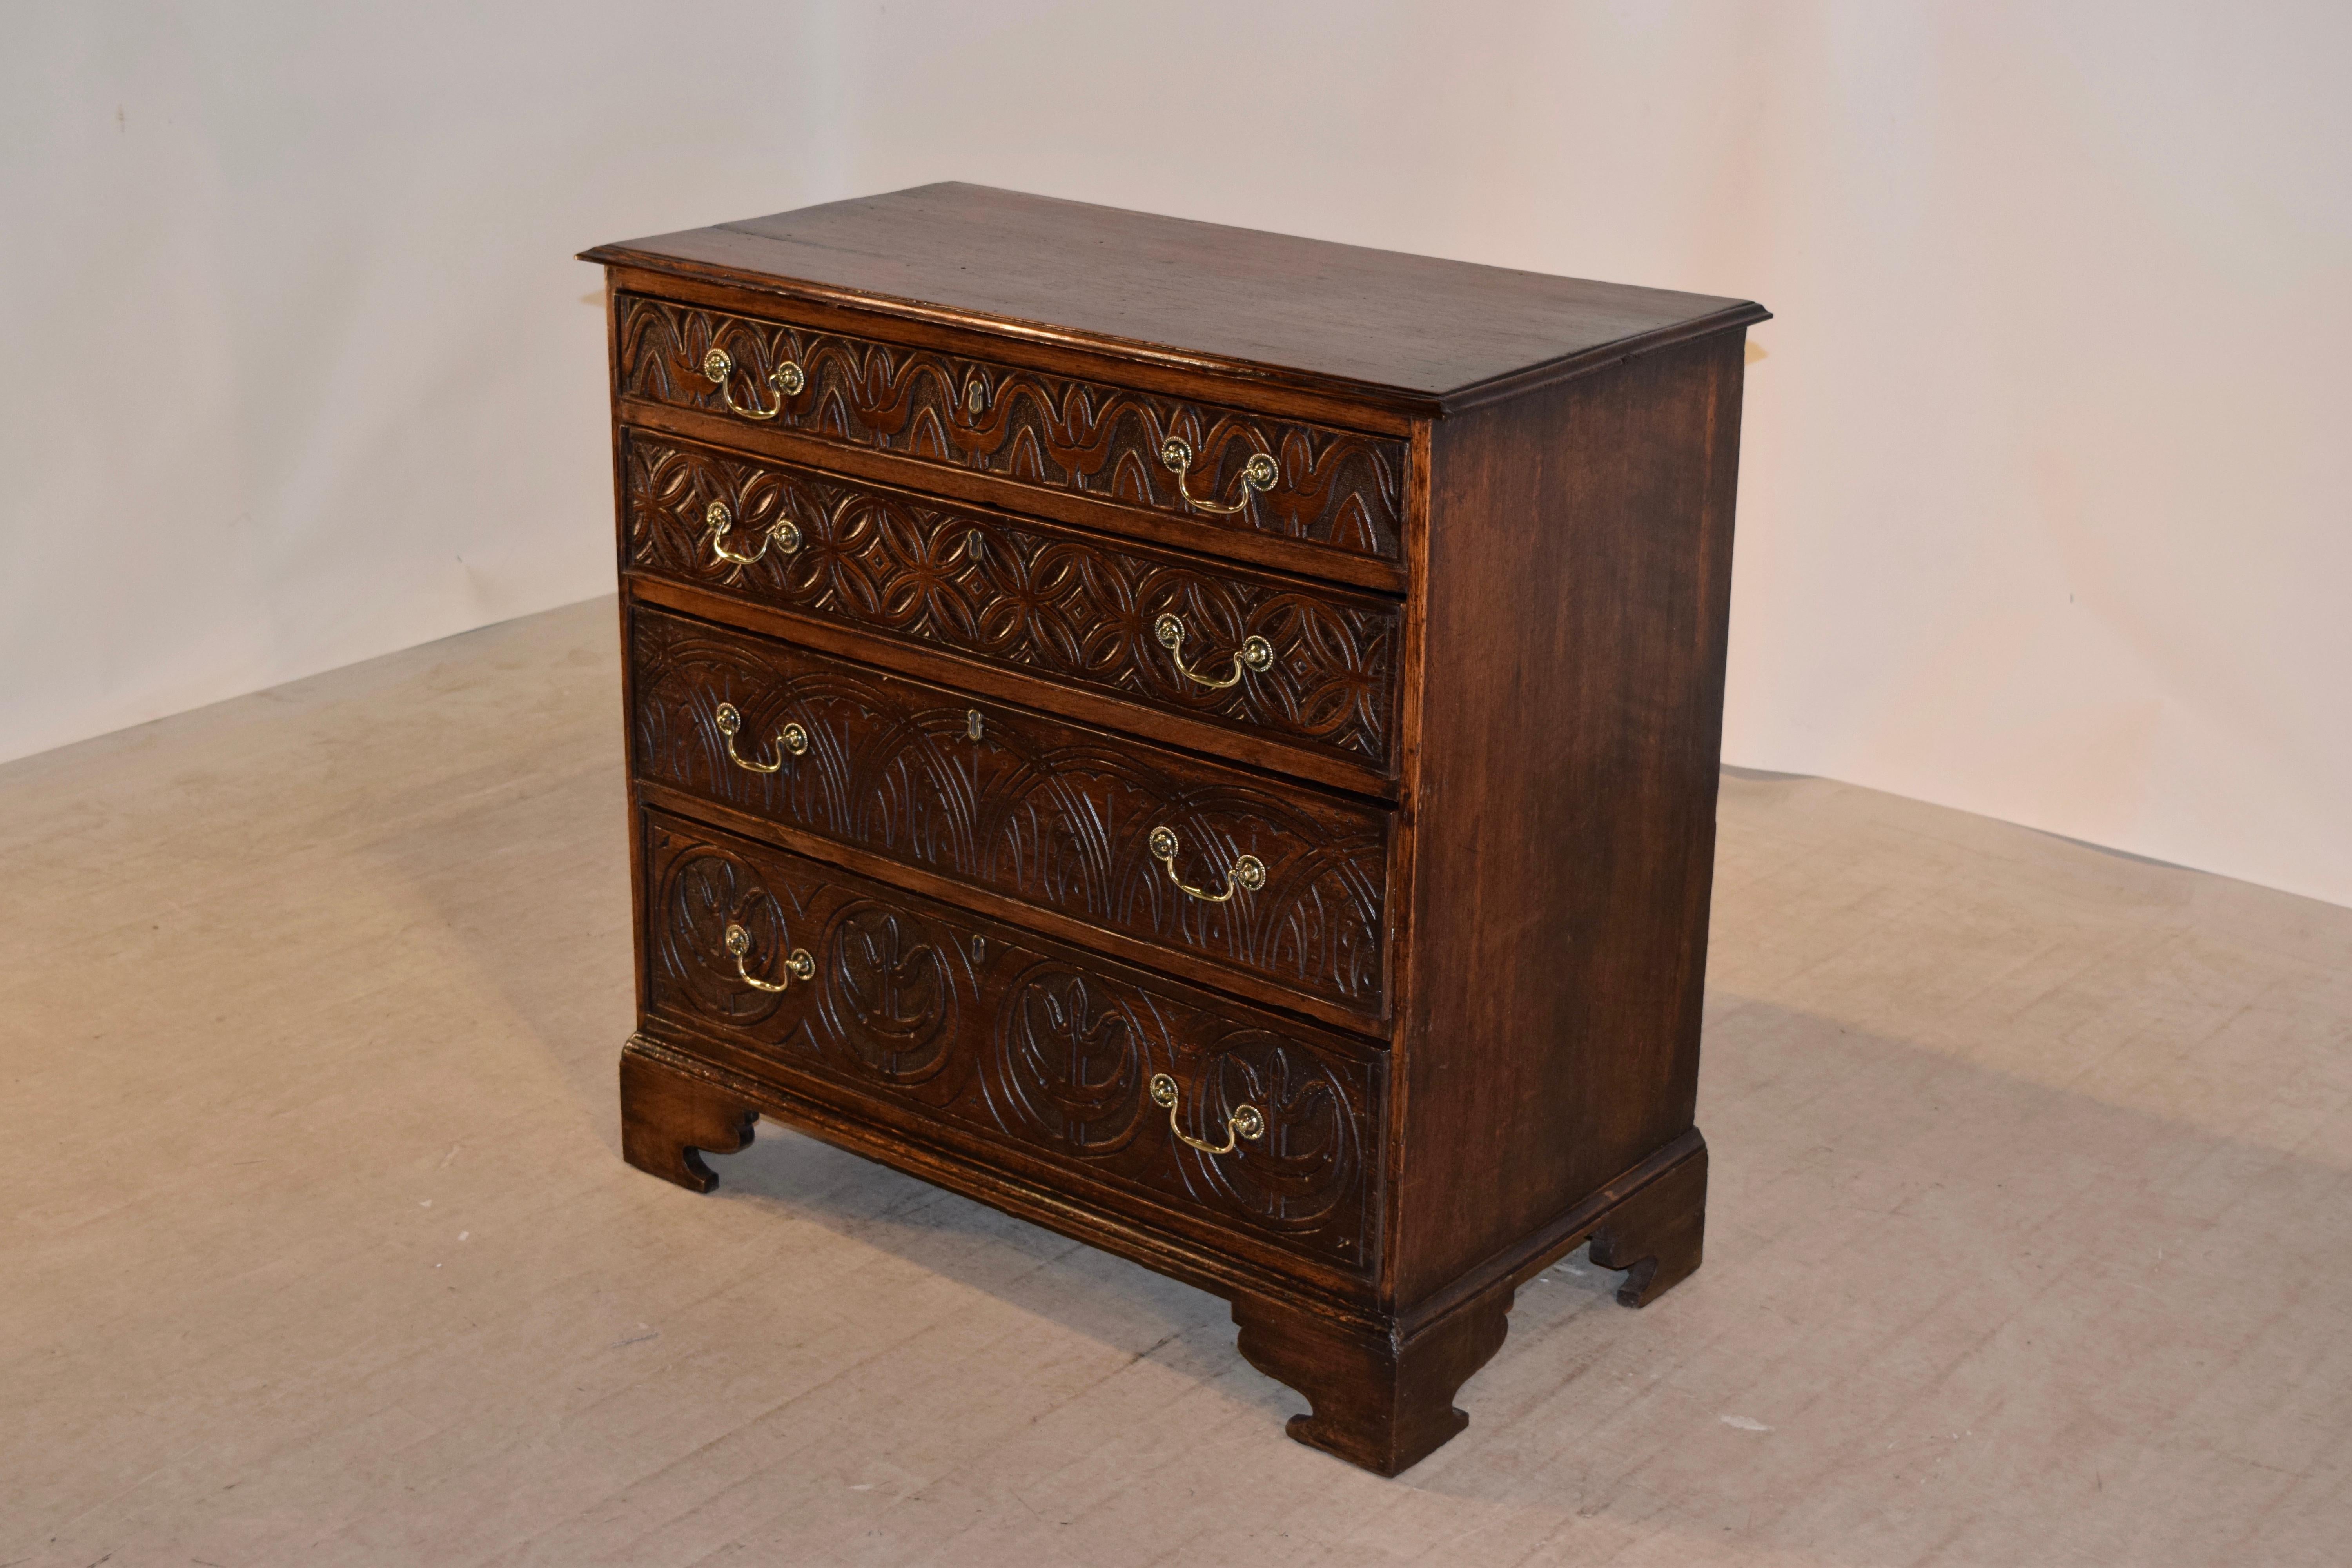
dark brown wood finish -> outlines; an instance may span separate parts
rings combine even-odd
[[[642,779],[1240,970],[1376,1018],[1384,1009],[1389,810],[1297,788],[1276,788],[1243,772],[911,681],[738,632],[647,610],[636,612],[631,655],[636,701],[630,735],[633,773]],[[1236,882],[1245,856],[1263,868],[1261,886]],[[1174,835],[1173,858],[1154,852],[1160,833]]]
[[[928,644],[888,640],[841,622],[812,618],[649,574],[629,574],[625,588],[634,603],[660,607],[859,660],[978,696],[1050,710],[1090,725],[1245,764],[1253,769],[1296,776],[1350,794],[1393,801],[1401,783],[1339,755],[1268,739],[1255,731],[1198,719],[1163,708],[1147,708],[1088,687],[1041,687],[1038,677],[1005,664],[961,656]]]
[[[807,467],[741,458],[717,448],[633,431],[624,439],[627,529],[624,569],[700,585],[727,595],[997,662],[1050,680],[1094,689],[1391,772],[1401,605],[1165,552],[1116,544],[1081,531],[835,477]],[[1250,637],[1265,643],[1264,668],[1238,662]],[[1172,647],[1159,630],[1162,616],[1173,616],[1181,635]]]
[[[622,395],[998,476],[1019,484],[1082,493],[1219,528],[1259,531],[1389,560],[1397,555],[1403,451],[1396,439],[1262,417],[1226,408],[641,296],[617,298]],[[1244,483],[1244,468],[1261,459],[1275,466],[1263,484]],[[1163,456],[1168,442],[1181,442],[1189,456],[1181,466]]]
[[[1307,1394],[1312,1410],[1290,1418],[1286,1431],[1296,1439],[1385,1476],[1395,1476],[1424,1458],[1467,1426],[1468,1416],[1451,1403],[1459,1387],[1498,1351],[1506,1337],[1511,1290],[1491,1289],[1409,1333],[1401,1324],[1376,1324],[1368,1329],[1242,1293],[1232,1297],[1239,1352],[1257,1369]]]
[[[606,248],[631,728],[641,1024],[622,1058],[625,1150],[632,1163],[698,1191],[761,1112],[1231,1299],[1243,1355],[1307,1397],[1291,1436],[1384,1475],[1407,1468],[1465,1426],[1455,1393],[1500,1347],[1516,1287],[1586,1239],[1636,1307],[1688,1277],[1702,1257],[1707,1152],[1694,1121],[1738,442],[1744,302],[1507,272],[948,185]],[[1168,433],[1206,442],[1197,472],[1230,487],[1248,453],[1285,448],[1321,490],[1226,518],[1187,512],[1147,459]],[[1256,635],[1276,658],[1213,692],[1176,676],[1150,629],[1162,610],[1186,618],[1188,660],[1214,676]],[[1265,862],[1266,887],[1214,904],[1177,892],[1146,841],[1156,825],[1177,832],[1179,874],[1213,895],[1246,853]],[[698,366],[709,346],[727,349],[731,398],[773,419],[732,412]]]
[[[1539,1229],[1592,1189],[1692,1128],[1714,839],[1742,355],[1738,333],[1659,350],[1609,371],[1440,423],[1433,437],[1423,700],[1416,766],[1415,927],[1426,932],[1479,931],[1478,941],[1416,943],[1403,988],[1410,1039],[1402,1142],[1415,1153],[1399,1182],[1399,1295],[1417,1300]]]
[[[751,299],[770,313],[782,313],[812,329],[936,350],[944,353],[1187,398],[1197,395],[1204,383],[1198,363],[1179,367],[1138,356],[1130,347],[1100,349],[1045,335],[1006,332],[985,318],[959,318],[952,312],[910,313],[898,303],[843,305],[823,302],[776,280],[713,285],[672,261],[658,270],[628,263],[608,266],[608,281],[614,291],[737,311]],[[1335,395],[1312,384],[1228,375],[1216,382],[1221,400],[1251,412],[1408,438],[1423,425],[1422,402],[1394,403],[1354,388]]]
[[[1746,326],[1767,314],[1748,301],[1564,278],[1323,242],[950,182],[600,247],[586,258],[796,299],[886,311],[915,321],[946,323],[1035,342],[1077,347],[1202,374],[1318,388],[1430,415],[1512,395],[1675,340]]]
[[[1087,1187],[1097,1200],[1219,1244],[1242,1226],[1269,1250],[1327,1265],[1307,1279],[1363,1293],[1384,1153],[1386,1054],[999,923],[666,814],[647,815],[644,852],[652,887],[648,1014],[676,1037],[712,1035],[738,1045],[804,1095],[923,1132],[981,1156],[1009,1147],[1050,1178]],[[1244,1105],[1258,1112],[1255,1136],[1228,1138],[1229,1120]],[[1215,1158],[1182,1142],[1172,1129],[1234,1149]],[[1156,1102],[1150,1084],[1163,1073],[1178,1087],[1173,1106]]]
[[[1278,572],[1395,595],[1404,594],[1408,584],[1400,562],[1327,548],[1320,544],[1265,531],[1205,526],[1200,520],[1145,509],[1074,490],[1033,485],[985,472],[934,463],[886,451],[844,445],[790,430],[633,398],[618,404],[621,420],[632,427],[791,463],[820,468],[835,474],[1140,541],[1209,560],[1223,559]]]

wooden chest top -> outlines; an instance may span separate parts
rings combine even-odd
[[[1761,307],[1730,299],[1544,275],[1171,218],[951,182],[602,247],[585,258],[988,332],[1349,396],[1424,415],[1477,405],[1647,348],[1765,319]]]

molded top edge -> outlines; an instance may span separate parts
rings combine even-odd
[[[1513,395],[1651,348],[1769,319],[1750,301],[1540,274],[1296,237],[950,182],[597,247],[582,258],[1217,374],[1322,390],[1422,413],[1450,412]]]

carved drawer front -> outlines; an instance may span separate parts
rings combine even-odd
[[[633,295],[616,298],[622,395],[999,476],[1229,528],[1310,542],[1390,561],[1398,560],[1405,460],[1403,442],[1044,373]]]
[[[647,899],[646,978],[650,1013],[731,1040],[799,1078],[895,1111],[912,1134],[979,1151],[1007,1151],[1028,1163],[1215,1243],[1238,1229],[1286,1251],[1359,1270],[1369,1268],[1370,1199],[1380,1177],[1386,1078],[1384,1058],[1223,1000],[784,852],[649,811],[644,820]]]
[[[1391,770],[1400,608],[1394,602],[1327,590],[854,481],[793,465],[757,460],[635,430],[625,434],[627,567],[1004,664],[1068,684],[1090,687]]]
[[[1377,1016],[1383,1003],[1383,910],[1391,814],[1035,714],[855,666],[770,640],[640,608],[633,613],[633,765],[640,777],[1272,980],[1285,987]]]

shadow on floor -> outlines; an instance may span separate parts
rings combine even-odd
[[[1576,1258],[1521,1292],[1506,1347],[1461,1395],[1471,1428],[1400,1484],[1418,1494],[1556,1514],[1569,1542],[1586,1521],[1676,1540],[1689,1562],[1776,1551],[1835,1563],[2205,1563],[2247,1552],[2297,1562],[2346,1517],[2345,1321],[2352,1321],[2352,1196],[2336,1164],[1978,1066],[1960,1052],[1871,1035],[1769,999],[1711,995],[1699,1116],[1714,1152],[1707,1265],[1688,1285],[1638,1314],[1610,1303],[1613,1278]],[[544,793],[453,808],[374,846],[472,952],[616,1162],[614,1062],[631,1019],[622,794],[612,751],[585,742]],[[799,1135],[767,1127],[751,1151],[717,1161],[722,1202],[774,1208],[959,1280],[1085,1335],[1149,1314],[1166,1328],[1164,1357],[1279,1422],[1301,1402],[1238,1362],[1222,1301]],[[509,963],[512,932],[525,928],[550,962]],[[2197,1097],[2199,1068],[2175,1061],[2183,1097]],[[1006,1247],[1037,1265],[1007,1272]]]

